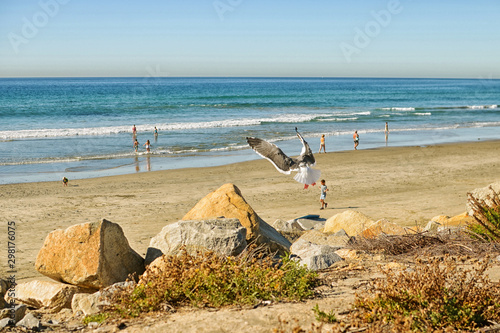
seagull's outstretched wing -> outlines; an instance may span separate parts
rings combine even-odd
[[[273,144],[261,139],[252,137],[246,137],[247,141],[253,150],[262,157],[270,161],[275,167],[279,172],[286,174],[290,174],[290,172],[298,169],[298,166],[295,160],[291,158],[284,154],[280,148]]]
[[[303,145],[300,158],[299,162],[307,163],[305,164],[313,166],[315,165],[315,159],[311,150],[308,144],[302,136],[298,131],[296,126],[295,130],[297,134]]]

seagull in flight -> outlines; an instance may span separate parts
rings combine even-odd
[[[298,172],[293,178],[298,182],[304,184],[304,189],[307,189],[309,185],[314,186],[320,177],[321,173],[320,170],[310,168],[315,165],[315,159],[309,145],[298,131],[296,126],[295,130],[299,139],[301,140],[303,146],[300,156],[296,158],[288,157],[280,148],[273,144],[261,139],[253,137],[246,137],[247,141],[250,146],[257,154],[271,162],[280,173],[289,174],[293,171]]]

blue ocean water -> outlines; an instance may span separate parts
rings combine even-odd
[[[300,154],[300,145],[293,130],[296,126],[315,150],[319,149],[320,136],[325,133],[327,151],[352,150],[352,134],[355,129],[360,135],[360,149],[404,145],[424,145],[451,142],[500,139],[500,80],[486,79],[387,79],[365,78],[151,78],[0,78],[0,184],[22,182],[59,180],[64,176],[73,179],[177,168],[218,165],[260,158],[246,145],[246,136],[256,136],[275,143],[291,156]],[[137,127],[140,148],[138,154],[133,151],[132,125]],[[143,145],[150,139],[152,146],[151,154],[147,154]],[[388,122],[390,132],[387,142],[384,135],[384,122]],[[153,136],[155,125],[159,136]]]

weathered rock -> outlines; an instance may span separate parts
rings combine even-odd
[[[395,262],[389,262],[391,263],[387,263],[384,267],[385,270],[395,270],[393,271],[404,270],[406,268],[403,264]]]
[[[278,219],[271,223],[270,222],[271,227],[272,227],[278,231],[288,232],[292,232],[295,231],[295,230],[292,224],[293,223],[293,219],[292,221],[286,221],[279,219]]]
[[[100,292],[96,292],[92,294],[79,293],[74,295],[71,304],[71,308],[74,314],[76,314],[81,311],[82,315],[91,315],[99,312],[100,310],[99,306]]]
[[[436,222],[442,225],[444,225],[445,221],[447,221],[450,217],[446,215],[439,215],[435,216],[430,220]]]
[[[23,319],[18,322],[17,322],[16,326],[21,327],[25,327],[29,329],[34,330],[38,329],[40,326],[40,321],[31,313],[29,313],[25,315]]]
[[[167,256],[163,255],[154,260],[154,261],[147,265],[145,272],[142,274],[138,282],[138,284],[146,284],[149,278],[156,276],[160,274],[167,269],[169,260]]]
[[[259,226],[261,219],[243,197],[240,190],[233,184],[227,183],[215,191],[210,193],[200,200],[181,220],[197,220],[221,217],[238,219],[243,226],[247,229],[247,239],[253,239],[259,235]]]
[[[6,280],[0,278],[0,297],[4,297],[10,287],[10,283]]]
[[[163,254],[170,255],[177,255],[182,247],[190,254],[196,254],[199,250],[200,252],[213,251],[226,256],[234,256],[239,254],[247,247],[246,235],[247,229],[241,225],[238,219],[230,219],[220,218],[195,221],[180,221],[165,226],[160,233],[151,239],[146,255],[145,264],[147,265]]]
[[[8,326],[10,321],[10,318],[4,318],[0,320],[0,329],[4,328]]]
[[[295,222],[301,227],[299,228],[305,231],[319,228],[320,229],[324,228],[324,226],[326,222],[326,220],[316,219],[310,219],[300,218],[295,220]]]
[[[321,245],[326,245],[339,248],[343,248],[349,242],[350,238],[345,232],[342,234],[336,235],[338,234],[327,234],[320,232],[316,230],[311,230],[306,232],[297,239],[294,243],[298,241],[307,241],[314,244]]]
[[[438,222],[432,220],[427,223],[428,224],[424,227],[423,231],[434,233],[436,233],[438,230],[438,228],[442,227],[442,224]]]
[[[259,217],[249,204],[244,199],[239,189],[234,184],[225,184],[215,191],[202,198],[181,220],[199,220],[218,217],[235,218],[247,229],[246,237],[247,241],[254,241],[258,245],[263,244],[273,251],[283,254],[290,248],[290,242]]]
[[[295,255],[300,258],[300,263],[306,265],[310,269],[314,271],[327,268],[333,264],[343,259],[334,252],[340,248],[326,245],[320,245],[312,243],[302,239],[297,241],[293,243],[290,249],[292,255]]]
[[[260,235],[254,240],[257,245],[263,245],[267,247],[271,252],[275,252],[280,255],[284,255],[287,251],[288,253],[292,242],[289,241],[273,228],[268,224],[265,221],[261,220],[260,225],[259,231]]]
[[[402,235],[406,234],[406,229],[400,226],[401,225],[396,224],[384,219],[381,219],[372,224],[361,232],[361,237],[372,239],[377,237],[382,234],[389,235]]]
[[[453,226],[464,226],[468,224],[469,223],[474,221],[473,217],[469,216],[466,211],[464,213],[454,216],[445,221],[444,225],[448,227]]]
[[[9,319],[13,319],[15,323],[16,323],[22,319],[25,315],[27,308],[27,306],[23,304],[17,304],[12,308],[10,307],[0,310],[0,319],[8,318]]]
[[[491,199],[487,197],[492,196],[493,192],[500,193],[500,181],[499,181],[482,188],[477,188],[472,191],[471,192],[472,196],[479,200],[484,200],[487,205],[491,205],[492,203]],[[473,212],[471,203],[467,199],[466,207],[466,211],[469,216],[473,216]],[[489,188],[492,187],[493,191]]]
[[[75,293],[89,292],[91,290],[71,285],[55,282],[34,280],[24,283],[22,283],[16,286],[15,299],[20,302],[35,308],[50,308],[53,312],[57,312],[64,308],[71,308],[71,301]]]
[[[306,230],[302,224],[298,222],[298,219],[294,219],[286,221],[284,221],[279,219],[270,224],[271,227],[280,232],[299,232],[304,231]]]
[[[348,249],[340,249],[334,252],[341,257],[343,259],[359,260],[361,259],[356,250]]]
[[[71,304],[71,308],[74,314],[80,312],[85,315],[89,315],[97,313],[102,311],[104,307],[110,304],[109,298],[110,298],[116,293],[126,288],[134,286],[135,282],[131,281],[122,282],[116,283],[92,294],[74,294]]]
[[[0,309],[6,308],[7,304],[4,297],[5,297],[5,295],[9,289],[10,288],[10,284],[8,280],[5,280],[0,278]]]
[[[105,287],[117,282],[125,281],[129,275],[135,273],[139,275],[144,272],[144,259],[132,249],[131,249],[122,229],[119,225],[103,219],[101,222],[80,224],[72,226],[64,230],[56,230],[48,235],[41,250],[38,254],[35,265],[36,269],[41,273],[57,281],[64,282],[84,287],[97,289]]]
[[[355,236],[359,234],[364,230],[370,227],[375,222],[369,218],[365,215],[359,212],[350,210],[346,210],[329,218],[326,222],[323,232],[328,233],[334,233],[342,229],[344,229],[347,234],[351,236]]]
[[[468,216],[467,212],[463,212],[465,213],[452,217],[451,217],[444,215],[439,215],[432,218],[431,221],[438,222],[441,226],[445,227],[464,226],[471,222],[473,222],[474,219],[472,217]]]

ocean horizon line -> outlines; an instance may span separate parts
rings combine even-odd
[[[105,79],[120,79],[129,78],[133,79],[142,78],[154,78],[163,79],[167,78],[178,79],[376,79],[413,80],[500,80],[500,77],[496,78],[484,77],[402,77],[364,76],[155,76],[148,75],[138,76],[130,76],[125,76],[23,76],[15,77],[17,76],[0,77],[0,79],[96,79],[100,78]]]

